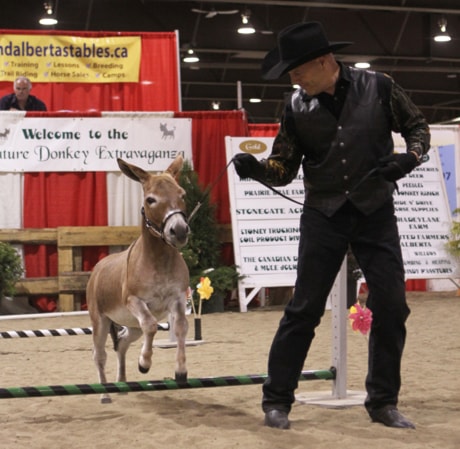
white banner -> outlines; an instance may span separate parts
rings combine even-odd
[[[177,155],[182,155],[185,159],[192,160],[192,141],[191,118],[154,118],[137,113],[130,117],[118,117],[114,118],[102,117],[88,118],[84,117],[64,118],[29,118],[21,116],[18,120],[5,120],[0,113],[0,172],[27,172],[118,171],[117,158],[123,159],[148,171],[161,171],[167,168]]]

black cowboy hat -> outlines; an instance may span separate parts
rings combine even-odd
[[[277,79],[289,71],[298,66],[325,54],[338,50],[352,44],[352,42],[330,42],[328,41],[322,26],[319,22],[306,22],[292,25],[283,29],[278,36],[278,46],[266,54],[262,64],[262,76],[266,79]]]

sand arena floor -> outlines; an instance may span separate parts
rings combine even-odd
[[[381,449],[460,449],[460,299],[453,292],[409,293],[408,298],[412,312],[407,324],[408,336],[402,369],[403,385],[400,397],[400,408],[417,426],[416,430],[391,429],[371,422],[362,406],[334,409],[308,404],[295,404],[291,414],[292,428],[288,432],[263,427],[263,417],[260,407],[261,385],[184,390],[144,392],[113,396],[113,404],[100,404],[98,395],[88,395],[9,399],[0,399],[0,444],[3,449],[111,449],[118,447],[145,449],[169,448],[178,449],[257,449],[305,449],[350,449],[374,447]],[[218,376],[265,373],[269,346],[282,312],[282,307],[269,307],[244,313],[234,312],[204,315],[201,322],[204,344],[187,348],[189,377]],[[0,340],[0,386],[4,387],[97,383],[96,371],[91,358],[91,336]],[[175,350],[155,348],[152,370],[145,376],[136,371],[140,342],[135,342],[128,352],[128,379],[132,381],[162,379],[173,376]],[[348,334],[348,389],[363,391],[367,354],[365,337],[353,332],[350,327]],[[327,311],[313,343],[305,369],[328,369],[331,362],[331,313]],[[1,331],[10,330],[82,327],[91,326],[87,316],[28,319],[0,322]],[[331,381],[301,381],[298,394],[331,391]],[[109,350],[108,374],[109,380],[115,380],[115,355]],[[190,317],[189,337],[193,340],[193,318]],[[168,339],[167,332],[156,335],[160,339]]]

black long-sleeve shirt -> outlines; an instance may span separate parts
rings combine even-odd
[[[379,95],[391,125],[392,132],[400,133],[405,140],[408,151],[416,151],[420,157],[428,152],[430,145],[430,134],[428,125],[421,111],[417,108],[404,90],[389,76],[378,73]],[[297,173],[304,153],[298,147],[292,116],[288,104],[283,114],[279,132],[274,142],[271,155],[265,162],[265,180],[272,185],[285,185],[293,180]],[[316,96],[320,104],[325,107],[338,119],[342,110],[351,80],[349,68],[340,63],[340,75],[333,95],[322,93]]]

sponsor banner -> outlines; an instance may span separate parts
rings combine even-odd
[[[117,157],[139,166],[148,171],[164,171],[177,155],[182,155],[185,159],[192,160],[191,118],[153,118],[149,116],[143,117],[136,113],[136,117],[98,118],[30,118],[24,117],[10,121],[1,121],[0,130],[0,172],[29,172],[110,171],[118,171]]]
[[[429,152],[430,160],[424,163],[398,182],[399,192],[394,194],[395,208],[400,236],[406,275],[407,279],[417,279],[452,278],[456,276],[456,263],[446,250],[446,245],[449,238],[451,223],[451,218],[439,155],[438,147],[432,147]],[[400,152],[405,151],[405,147],[401,147],[396,150]]]
[[[13,81],[19,76],[26,76],[33,82],[109,83],[118,82],[138,82],[141,57],[141,36],[121,36],[93,38],[89,37],[58,35],[26,35],[6,34],[0,36],[0,81]]]

